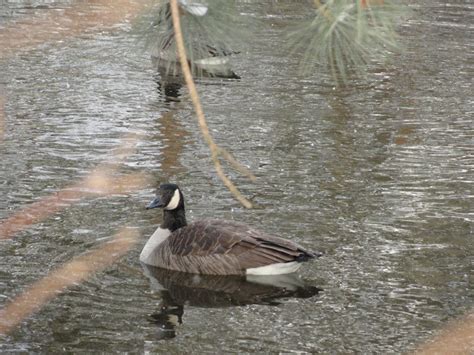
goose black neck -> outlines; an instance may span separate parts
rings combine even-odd
[[[185,214],[185,210],[184,207],[180,207],[180,208],[172,210],[164,210],[163,213],[163,221],[161,225],[161,228],[168,229],[173,232],[174,231],[187,225]]]

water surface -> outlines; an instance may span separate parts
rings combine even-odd
[[[301,4],[266,1],[257,6],[247,5],[242,11],[262,20],[254,39],[234,63],[241,81],[201,82],[199,88],[212,135],[258,176],[256,185],[228,170],[243,192],[254,197],[260,209],[244,210],[229,194],[215,174],[184,89],[165,90],[127,24],[112,31],[77,36],[61,43],[49,43],[0,62],[1,84],[7,98],[5,136],[0,145],[0,215],[2,219],[32,202],[71,184],[108,159],[126,134],[139,133],[141,138],[136,153],[126,159],[121,172],[142,171],[153,175],[157,184],[129,195],[88,198],[0,244],[0,301],[2,305],[57,266],[99,244],[123,225],[139,226],[144,239],[119,262],[59,295],[0,341],[0,351],[60,352],[117,351],[182,353],[249,352],[396,353],[408,352],[447,322],[473,308],[473,204],[474,139],[472,85],[472,4],[468,1],[416,1],[412,17],[400,27],[406,49],[385,68],[374,64],[368,77],[336,89],[323,73],[301,77],[295,57],[289,59],[283,48],[288,21],[304,12]],[[160,221],[159,213],[144,210],[160,181],[176,181],[182,186],[187,202],[188,218],[215,217],[241,220],[326,254],[300,272],[305,285],[324,290],[307,298],[283,297],[275,304],[260,302],[222,307],[205,307],[201,304],[185,305],[172,337],[166,338],[155,314],[160,314],[166,295],[156,291],[137,260],[142,245]],[[27,5],[16,5],[2,12],[2,22],[30,15]],[[70,1],[57,2],[66,8]],[[171,102],[165,94],[176,96]]]

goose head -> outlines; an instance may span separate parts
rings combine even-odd
[[[185,213],[184,198],[182,192],[176,184],[166,183],[168,184],[161,184],[158,190],[156,198],[147,206],[147,209],[159,208],[163,209],[163,222],[160,228],[165,228],[171,231],[173,231],[186,225]]]
[[[184,208],[184,201],[182,193],[177,185],[169,183],[160,185],[158,191],[157,196],[147,207],[147,209],[162,208],[169,211],[176,210],[180,208]]]

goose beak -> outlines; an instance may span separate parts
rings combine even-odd
[[[159,197],[157,197],[146,207],[147,211],[149,209],[157,208],[161,208],[165,206],[164,205]]]

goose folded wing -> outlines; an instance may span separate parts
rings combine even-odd
[[[263,233],[244,224],[231,221],[225,221],[210,219],[193,223],[174,232],[166,242],[171,254],[177,257],[210,257],[225,260],[232,260],[238,263],[242,269],[252,268],[277,263],[289,262],[299,260],[303,257],[311,257],[311,254],[296,244],[286,240]]]

